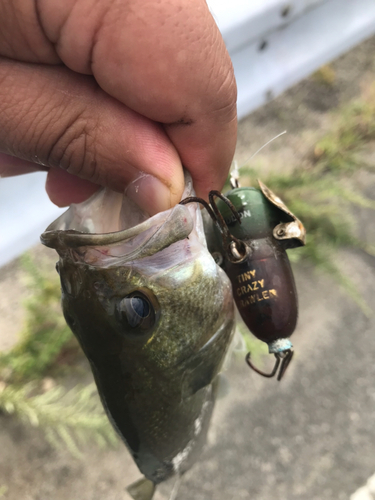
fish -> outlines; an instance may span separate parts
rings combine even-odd
[[[235,319],[231,282],[208,251],[199,204],[179,205],[151,217],[123,194],[104,188],[83,203],[73,205],[45,230],[40,239],[43,244],[56,250],[59,256],[57,267],[61,283],[63,312],[67,323],[77,338],[90,364],[102,403],[111,423],[126,445],[144,478],[128,488],[128,492],[137,500],[150,500],[158,484],[174,476],[179,479],[197,461],[205,444],[216,396],[220,372],[234,333]],[[183,198],[194,195],[192,179],[186,171]]]

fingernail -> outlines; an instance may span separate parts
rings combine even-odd
[[[147,212],[151,216],[171,208],[171,193],[168,187],[154,176],[147,174],[140,174],[140,176],[130,183],[125,190],[125,195],[137,204],[141,208]]]

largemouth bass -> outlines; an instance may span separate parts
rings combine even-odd
[[[199,204],[181,205],[150,217],[123,195],[104,189],[82,204],[73,205],[44,232],[41,238],[44,244],[57,250],[60,258],[56,266],[61,278],[63,312],[68,324],[78,339],[90,363],[102,402],[111,422],[127,446],[141,472],[155,486],[175,474],[181,475],[196,461],[206,438],[215,398],[215,383],[234,331],[234,306],[230,282],[226,275],[215,263],[207,249]],[[191,180],[187,173],[184,198],[194,195]],[[150,487],[147,493],[135,493],[140,498],[152,498],[154,487]]]

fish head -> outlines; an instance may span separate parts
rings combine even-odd
[[[219,328],[225,317],[234,317],[230,284],[226,276],[216,264],[207,250],[202,221],[198,204],[179,206],[150,218],[121,194],[103,190],[85,203],[73,206],[50,226],[42,236],[42,241],[57,250],[60,256],[57,266],[61,281],[63,311],[67,322],[77,337],[89,360],[97,366],[120,362],[122,371],[141,380],[152,377],[162,382],[171,375],[167,371],[173,369],[175,374],[183,373],[185,365],[209,340]],[[192,195],[191,179],[187,177],[184,197]],[[105,224],[106,217],[110,222],[110,226]]]

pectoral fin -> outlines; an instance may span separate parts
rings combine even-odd
[[[152,500],[155,492],[156,487],[154,483],[146,478],[142,478],[129,486],[127,489],[128,492],[134,500]]]

